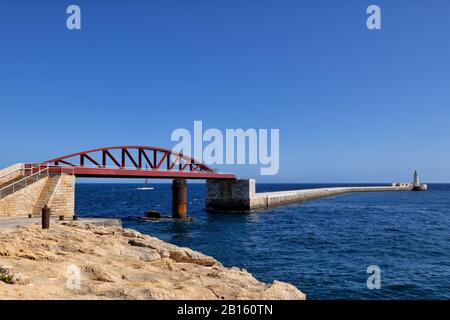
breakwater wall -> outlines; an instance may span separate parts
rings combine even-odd
[[[232,180],[228,181],[208,180],[206,188],[206,208],[210,211],[247,211],[267,208],[278,205],[311,200],[323,198],[336,195],[358,192],[380,192],[403,191],[411,191],[413,185],[389,186],[344,187],[319,188],[271,192],[256,193],[256,184],[254,179],[246,180]]]

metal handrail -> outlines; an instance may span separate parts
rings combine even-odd
[[[0,189],[0,198],[3,198],[3,196],[6,192],[6,195],[14,193],[16,190],[16,186],[21,183],[25,182],[25,184],[22,188],[26,187],[29,185],[28,181],[32,179],[34,177],[36,177],[36,180],[34,182],[38,181],[44,172],[45,170],[47,173],[47,177],[49,174],[49,166],[46,166],[45,168],[34,173],[30,175],[25,176],[25,177],[15,182]],[[5,190],[10,189],[12,188],[12,192],[7,193]],[[38,169],[43,166],[41,166],[36,169]],[[28,168],[32,170],[34,168]]]
[[[25,166],[23,166],[14,170],[4,174],[0,176],[0,179],[4,179],[3,178],[8,176],[19,171],[23,171],[27,169],[23,167]]]
[[[138,168],[134,166],[119,167],[115,166],[111,166],[93,165],[85,165],[81,167],[84,168],[90,168],[94,169],[98,168],[103,169],[109,169],[126,170],[130,170],[151,171],[174,171],[174,169],[161,168],[157,168],[159,169],[148,167],[150,168]],[[70,165],[64,166],[52,165],[48,165],[50,169],[51,168],[71,169],[74,173],[75,168],[78,168],[78,166],[68,166]],[[197,171],[199,172],[197,173],[205,173],[203,172]],[[195,165],[199,165],[201,164],[197,164]],[[46,165],[48,164],[43,164]]]
[[[137,168],[134,166],[119,167],[115,166],[105,166],[99,165],[101,166],[91,164],[87,165],[86,164],[82,167],[85,168],[90,168],[94,169],[98,168],[105,169],[130,170],[151,171],[162,171],[166,172],[175,171],[172,169],[160,168],[158,169],[149,167],[147,168]],[[74,175],[75,168],[77,168],[77,166],[72,166],[66,165],[68,166],[51,165],[47,163],[42,163],[44,164],[33,164],[34,167],[44,166],[44,165],[49,167],[50,169],[55,168],[61,169],[60,170],[61,174],[62,172],[63,174],[65,170],[70,170],[72,171],[71,175]],[[223,172],[213,169],[214,174],[215,173],[224,174],[234,174],[231,172]],[[203,172],[199,171],[194,171],[196,172],[191,172],[194,173],[203,174]]]

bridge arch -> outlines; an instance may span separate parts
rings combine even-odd
[[[72,171],[75,176],[84,177],[147,178],[167,178],[174,179],[178,178],[191,179],[235,179],[234,174],[221,173],[217,172],[208,166],[192,158],[177,152],[167,149],[149,146],[114,146],[112,147],[100,148],[83,151],[59,157],[44,162],[39,165],[48,165],[54,168],[62,168],[67,171]]]

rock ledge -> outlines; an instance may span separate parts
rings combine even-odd
[[[247,271],[236,268],[226,268],[213,258],[187,248],[181,248],[132,230],[118,227],[104,227],[76,222],[66,222],[52,225],[50,230],[43,230],[38,226],[19,227],[13,232],[0,231],[0,299],[7,299],[241,299],[305,299],[305,295],[291,284],[275,281],[271,284],[265,284],[258,281]]]

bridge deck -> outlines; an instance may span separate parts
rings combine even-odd
[[[208,172],[172,171],[150,170],[123,169],[105,168],[73,167],[75,168],[70,168],[74,175],[78,177],[117,178],[147,178],[170,179],[180,178],[181,179],[234,179],[236,178],[234,174]]]

